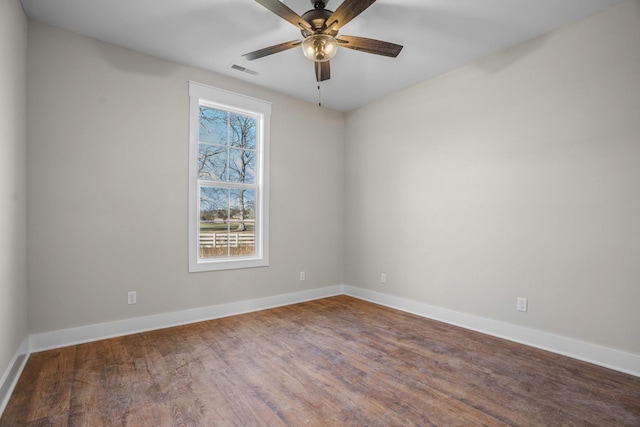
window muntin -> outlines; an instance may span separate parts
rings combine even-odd
[[[270,103],[191,82],[190,87],[191,106],[190,111],[190,208],[189,243],[190,271],[203,271],[268,265],[268,143]]]

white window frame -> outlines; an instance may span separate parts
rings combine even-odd
[[[271,103],[251,97],[190,81],[189,86],[190,108],[189,135],[189,272],[199,272],[269,266],[269,159]],[[254,255],[210,258],[199,258],[199,223],[200,216],[199,205],[198,153],[199,139],[199,111],[201,103],[224,110],[258,117],[258,126],[256,145],[257,154],[256,165],[256,206]]]

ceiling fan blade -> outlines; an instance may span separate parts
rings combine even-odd
[[[257,50],[243,55],[242,56],[249,61],[261,58],[270,55],[277,53],[299,46],[302,42],[299,40],[295,40]]]
[[[254,0],[272,12],[296,26],[301,29],[313,32],[312,26],[295,12],[279,0]]]
[[[404,46],[379,40],[353,36],[339,36],[337,39],[339,46],[364,52],[374,54],[391,57],[397,57]]]
[[[314,62],[315,68],[316,78],[318,82],[328,80],[330,79],[330,64],[329,60],[324,62]]]
[[[326,21],[327,27],[325,33],[330,31],[337,30],[345,25],[365,10],[377,0],[345,0]]]

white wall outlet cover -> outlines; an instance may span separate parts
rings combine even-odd
[[[523,312],[527,312],[528,306],[528,302],[527,298],[522,297],[518,297],[517,300],[517,310]]]

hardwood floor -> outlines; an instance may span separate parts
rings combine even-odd
[[[0,426],[298,426],[307,425],[410,426],[530,426],[640,426],[640,378],[621,373],[344,296],[339,296],[275,309],[32,354],[0,422]]]

